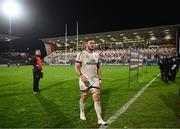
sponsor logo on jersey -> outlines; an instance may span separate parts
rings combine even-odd
[[[88,62],[86,63],[89,65],[97,65],[98,63],[93,59],[92,59]]]

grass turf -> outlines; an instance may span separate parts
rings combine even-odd
[[[67,66],[44,66],[43,73],[44,71],[44,77],[40,82],[40,89],[43,91],[37,95],[32,94],[32,68],[28,66],[19,68],[15,67],[6,68],[8,67],[0,67],[0,124],[0,128],[96,128],[98,127],[92,99],[90,93],[86,105],[86,114],[87,120],[82,122],[79,118],[79,99],[80,95],[78,83],[78,78],[74,71],[74,67]],[[120,128],[127,126],[132,128],[137,127],[150,127],[154,128],[159,127],[180,127],[179,115],[180,109],[180,99],[177,93],[178,89],[179,78],[177,78],[177,82],[168,84],[161,82],[159,77],[137,100],[120,118],[109,127]],[[103,113],[103,117],[106,121],[110,117],[131,98],[145,85],[159,73],[158,67],[153,67],[146,69],[146,67],[139,69],[139,76],[137,84],[136,71],[131,72],[130,88],[128,88],[128,68],[125,66],[102,66],[102,73],[103,85],[101,91],[101,101]]]

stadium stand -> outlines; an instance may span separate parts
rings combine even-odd
[[[6,63],[10,62],[14,63],[21,62],[27,62],[24,60],[27,60],[29,55],[33,53],[37,48],[41,49],[44,58],[44,62],[48,64],[58,64],[56,65],[68,64],[72,65],[78,52],[84,48],[84,44],[89,37],[95,40],[97,51],[100,55],[102,64],[117,64],[126,65],[129,61],[129,48],[138,48],[143,55],[144,61],[145,63],[148,55],[150,55],[153,63],[156,63],[158,58],[162,58],[165,56],[173,56],[176,54],[177,42],[177,37],[176,32],[180,25],[171,25],[167,26],[163,26],[147,28],[128,30],[116,31],[100,33],[79,35],[77,40],[77,35],[68,36],[66,40],[65,37],[61,37],[49,38],[38,40],[33,39],[33,40],[26,38],[12,37],[4,35],[0,35],[0,59],[1,59],[0,63]],[[10,51],[10,48],[11,40],[13,45]],[[4,42],[6,44],[3,46]],[[67,44],[64,42],[67,41]]]
[[[130,56],[130,52],[128,48],[126,49],[116,49],[100,50],[96,50],[96,51],[100,56],[101,62],[104,64],[119,64],[123,65],[128,64]],[[153,63],[157,64],[158,62],[158,58],[162,58],[165,56],[167,57],[171,56],[175,56],[176,54],[176,49],[173,47],[168,47],[170,48],[164,47],[166,48],[138,48],[141,53],[143,56],[144,62],[146,62],[147,58],[148,55],[152,56],[150,57]],[[66,52],[68,53],[62,52],[62,53],[58,51],[55,51],[49,55],[48,56],[44,58],[45,63],[50,64],[64,64],[68,63],[69,64],[73,64],[75,63],[75,59],[77,54],[77,52]]]
[[[45,44],[46,50],[48,54],[48,56],[44,58],[44,61],[48,64],[74,64],[74,58],[76,57],[77,51],[81,51],[84,47],[84,45],[88,38],[95,40],[97,50],[96,50],[101,56],[101,61],[105,64],[126,64],[128,63],[129,55],[129,48],[138,48],[139,50],[143,55],[144,61],[146,60],[148,55],[150,55],[153,63],[156,63],[158,58],[161,58],[165,56],[173,56],[176,54],[177,42],[177,30],[180,26],[180,25],[171,25],[167,26],[163,26],[147,28],[128,30],[116,31],[100,33],[79,35],[77,41],[77,37],[76,35],[70,36],[68,36],[66,40],[65,37],[57,37],[51,38],[41,39]]]

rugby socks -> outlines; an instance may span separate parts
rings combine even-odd
[[[82,103],[80,99],[79,103],[80,109],[80,113],[84,113],[85,109],[85,101],[83,104],[83,101]]]
[[[94,102],[94,107],[99,121],[100,120],[102,119],[101,114],[101,106],[100,101],[98,102]]]

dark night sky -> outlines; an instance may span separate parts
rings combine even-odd
[[[67,22],[68,26],[68,35],[72,35],[76,34],[76,21],[80,22],[79,23],[79,34],[83,34],[92,33],[112,31],[127,29],[156,26],[174,24],[180,24],[180,16],[178,3],[171,1],[163,1],[159,2],[151,0],[138,1],[130,0],[68,0],[17,0],[21,5],[23,9],[23,13],[22,16],[13,19],[12,25],[12,29],[13,35],[22,37],[25,36],[37,38],[46,38],[51,37],[64,36],[64,27]],[[8,18],[0,10],[0,34],[8,34]],[[4,0],[0,0],[1,5]]]

